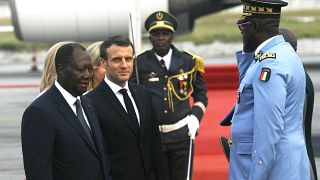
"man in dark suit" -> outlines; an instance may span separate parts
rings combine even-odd
[[[87,95],[93,102],[98,118],[100,122],[105,142],[108,148],[107,152],[109,156],[113,180],[163,180],[162,175],[162,161],[160,149],[160,136],[157,121],[149,92],[146,88],[128,82],[133,70],[133,61],[134,49],[132,44],[127,37],[119,36],[114,36],[109,38],[101,44],[100,51],[100,55],[103,60],[103,64],[106,69],[106,76],[102,82],[97,87],[87,94]]]
[[[93,69],[90,58],[83,47],[76,43],[70,43],[61,46],[57,52],[55,59],[55,66],[57,74],[57,79],[52,87],[33,102],[25,111],[23,115],[21,129],[22,147],[25,171],[27,180],[111,180],[109,164],[105,151],[102,134],[90,100],[80,95],[86,91],[92,76]]]

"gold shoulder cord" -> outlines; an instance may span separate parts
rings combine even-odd
[[[183,73],[169,77],[168,80],[167,86],[168,92],[168,99],[169,107],[174,113],[174,106],[173,101],[172,94],[179,100],[181,101],[186,100],[190,97],[194,90],[192,81],[196,79],[196,72],[204,73],[205,72],[204,67],[204,59],[201,57],[193,54],[185,50],[183,50],[183,52],[191,56],[192,58],[195,62],[195,64],[192,70],[188,72]],[[185,97],[180,97],[176,91],[172,82],[170,81],[173,79],[184,75],[190,75],[190,90],[188,93]],[[194,74],[194,75],[192,74],[193,72]]]
[[[199,71],[201,73],[205,73],[204,63],[204,59],[201,57],[193,54],[185,50],[183,50],[185,53],[191,56],[192,56],[192,58],[195,62],[195,71]]]
[[[183,73],[169,77],[168,80],[167,86],[168,92],[168,99],[169,107],[174,113],[174,106],[173,102],[172,93],[173,93],[175,97],[181,101],[185,100],[189,98],[193,92],[193,85],[192,83],[193,77],[192,73],[196,72],[194,67],[191,71],[184,73]],[[191,89],[185,97],[180,97],[176,91],[172,82],[171,81],[171,80],[180,76],[187,75],[189,75],[190,73],[190,82],[189,80],[190,85],[190,89]]]

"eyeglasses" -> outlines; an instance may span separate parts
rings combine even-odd
[[[249,21],[247,22],[246,22],[238,24],[238,27],[241,32],[242,30],[246,29],[249,24],[253,23],[253,21]]]

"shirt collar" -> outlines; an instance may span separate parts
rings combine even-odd
[[[71,106],[74,106],[74,104],[77,98],[78,99],[80,100],[80,96],[75,97],[72,95],[60,85],[57,81],[56,79],[54,83],[55,85],[62,95],[69,105],[69,106],[73,107]]]
[[[159,61],[162,59],[166,62],[166,66],[168,61],[169,62],[171,59],[172,53],[172,49],[170,48],[168,53],[164,56],[162,57],[155,53],[155,54]]]
[[[127,80],[124,87],[122,87],[120,86],[111,81],[106,77],[108,76],[105,76],[104,80],[109,86],[114,93],[118,93],[119,91],[119,90],[123,89],[127,89],[128,92],[130,92],[129,89],[128,82]]]
[[[255,56],[259,53],[264,46],[278,36],[274,36],[266,40],[258,46],[256,50],[255,51]]]

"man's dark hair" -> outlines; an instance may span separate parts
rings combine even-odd
[[[78,50],[86,51],[86,49],[84,47],[77,43],[69,43],[64,45],[59,48],[56,54],[55,61],[55,67],[58,73],[58,67],[62,65],[66,65],[70,64],[73,60],[73,53],[75,49],[80,49]]]
[[[108,55],[106,51],[106,49],[115,44],[115,45],[123,47],[126,47],[131,46],[133,50],[133,54],[135,53],[134,49],[134,45],[132,43],[128,38],[124,36],[118,35],[116,36],[112,36],[110,37],[101,44],[100,49],[100,57],[106,60],[107,60]]]

